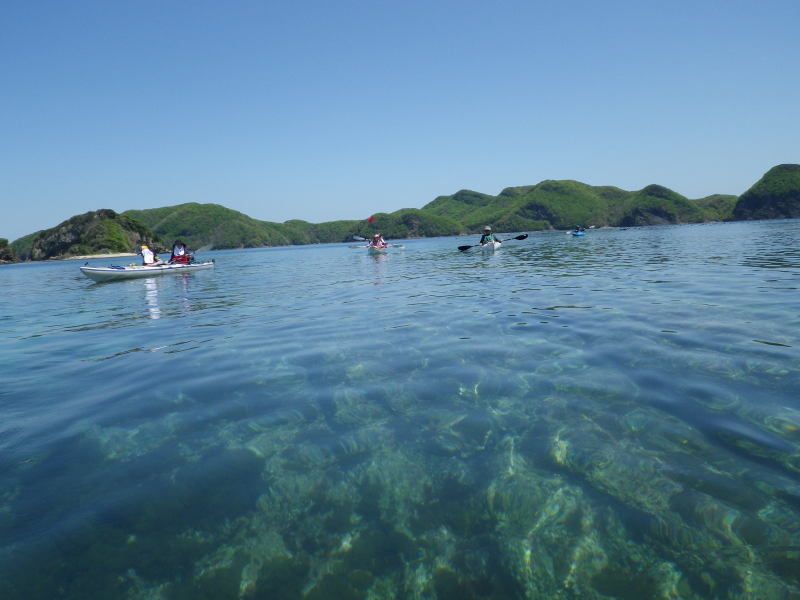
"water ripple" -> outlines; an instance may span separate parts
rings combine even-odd
[[[474,238],[410,239],[403,248],[378,257],[341,245],[214,252],[214,271],[98,285],[79,276],[70,261],[2,267],[0,436],[0,595],[4,598],[269,598],[542,598],[800,597],[800,405],[797,398],[800,319],[800,221],[771,221],[590,231],[583,239],[545,231],[486,255],[456,250]]]

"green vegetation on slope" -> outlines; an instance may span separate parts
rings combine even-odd
[[[517,196],[518,206],[512,211],[508,210],[499,223],[509,219],[513,214],[542,224],[539,228],[569,229],[577,225],[607,225],[607,204],[603,199],[591,186],[575,181],[563,181],[547,180],[530,188]],[[472,227],[478,227],[477,222]]]
[[[13,249],[9,244],[8,240],[0,237],[0,263],[16,262],[16,255]]]
[[[179,238],[191,248],[196,249],[203,247],[230,248],[267,246],[287,242],[265,223],[251,218],[241,213],[216,204],[206,204],[188,203],[175,206],[153,209],[127,211],[123,214],[144,224],[167,244]]]
[[[157,247],[153,234],[139,222],[108,209],[102,209],[73,217],[52,228],[38,232],[29,241],[24,238],[17,241],[17,248],[30,247],[25,252],[17,251],[21,259],[42,260],[52,258],[108,253],[127,253],[135,251],[140,241]]]
[[[422,210],[426,213],[459,221],[463,221],[481,210],[492,206],[497,202],[497,198],[493,196],[469,190],[462,190],[451,196],[439,196],[431,202],[424,206]]]
[[[209,248],[221,249],[348,241],[357,225],[358,221],[338,221],[316,224],[300,220],[292,220],[282,224],[254,219],[237,211],[215,204],[188,203],[164,208],[125,211],[125,214],[147,225],[160,239],[169,244],[176,239],[180,239],[192,249]]]
[[[621,202],[624,210],[618,221],[618,226],[635,226],[703,222],[704,218],[701,207],[679,194],[662,186],[650,185],[637,192],[633,192]]]
[[[577,225],[614,226],[652,225],[667,223],[688,223],[719,219],[724,204],[701,203],[690,200],[663,186],[651,185],[639,191],[630,192],[609,186],[592,186],[572,180],[546,180],[536,185],[507,188],[496,197],[463,190],[452,196],[441,196],[423,208],[423,212],[432,211],[439,215],[457,215],[467,232],[478,232],[484,224],[490,224],[501,230],[510,231],[552,229],[568,229]]]
[[[33,243],[36,238],[43,231],[38,231],[16,239],[10,245],[19,260],[26,260],[30,258]]]
[[[373,232],[381,232],[385,239],[390,239],[446,236],[459,234],[462,228],[455,220],[446,217],[428,214],[418,209],[402,209],[392,213],[380,213],[376,214],[373,222],[359,221],[356,230],[356,234],[368,238]]]
[[[757,219],[792,218],[800,218],[800,165],[794,164],[783,164],[772,168],[754,185],[740,197],[733,211],[734,218],[738,220]]]
[[[733,210],[739,197],[732,195],[715,194],[695,201],[705,215],[705,220],[716,221],[730,221],[733,217]]]
[[[349,220],[314,224],[299,220],[292,220],[281,224],[257,220],[238,212],[215,204],[203,204],[189,203],[165,208],[129,211],[124,214],[144,223],[164,242],[169,243],[175,239],[181,239],[191,248],[234,248],[319,243],[347,242],[353,239],[353,235],[367,236],[376,231],[381,231],[386,238],[420,237],[457,234],[460,226],[452,220],[434,215],[427,215],[416,209],[404,209],[394,213],[377,215],[373,223]]]

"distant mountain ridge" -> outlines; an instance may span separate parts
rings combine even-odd
[[[577,225],[614,226],[632,226],[700,222],[720,219],[720,210],[728,215],[736,198],[732,196],[721,202],[729,204],[729,208],[716,206],[716,210],[709,210],[710,204],[691,200],[663,186],[650,185],[638,191],[631,192],[609,186],[592,186],[572,180],[546,180],[536,185],[504,189],[497,197],[465,190],[450,196],[440,196],[421,210],[443,216],[450,215],[457,217],[468,232],[476,232],[486,223],[507,231],[554,229],[567,229]]]
[[[34,233],[14,241],[4,255],[34,260],[94,253],[133,251],[142,239],[167,248],[174,239],[180,239],[193,249],[261,247],[351,241],[354,235],[366,237],[379,230],[387,238],[425,237],[477,233],[488,223],[497,231],[529,231],[572,228],[578,225],[619,226],[623,227],[768,218],[800,218],[800,165],[788,164],[772,168],[742,196],[717,195],[691,200],[666,187],[654,184],[637,191],[628,191],[612,186],[594,186],[571,180],[546,180],[534,185],[505,188],[496,196],[468,190],[438,197],[420,209],[403,209],[390,213],[377,213],[369,220],[342,220],[315,224],[300,220],[292,220],[281,223],[261,221],[218,204],[189,203],[154,209],[130,210],[121,214],[105,209],[73,217],[54,228]]]
[[[192,248],[233,248],[296,245],[351,241],[353,234],[367,236],[373,228],[378,228],[389,238],[447,235],[458,233],[459,224],[434,215],[427,215],[416,209],[403,209],[389,215],[376,213],[372,225],[365,221],[347,220],[327,222],[315,224],[300,220],[292,220],[282,223],[259,221],[237,211],[215,204],[188,203],[166,208],[125,211],[125,215],[147,226],[162,240],[169,242],[179,238]]]

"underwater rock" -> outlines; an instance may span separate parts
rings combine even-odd
[[[373,424],[377,421],[386,418],[388,414],[386,407],[377,401],[376,395],[382,396],[382,393],[376,394],[365,393],[357,389],[348,387],[336,390],[333,395],[333,400],[336,422],[341,425],[350,426]]]
[[[773,432],[783,437],[794,441],[800,444],[800,411],[789,407],[780,406],[771,408],[771,412],[764,417],[763,421],[766,427]]]
[[[483,409],[473,409],[456,416],[446,415],[447,420],[438,424],[434,430],[429,433],[428,449],[436,455],[466,457],[473,453],[485,450],[491,441],[494,424],[492,415]]]
[[[308,579],[309,573],[309,562],[305,557],[298,558],[287,556],[277,556],[263,561],[254,584],[250,584],[253,578],[243,579],[240,589],[239,597],[248,600],[268,600],[272,599],[291,600],[302,600],[304,587]]]
[[[523,591],[521,598],[607,598],[679,597],[692,598],[692,594],[674,592],[686,582],[684,576],[659,556],[650,545],[633,541],[627,528],[612,511],[557,475],[544,474],[520,464],[513,476],[504,475],[494,480],[487,493],[487,503],[498,524],[497,531],[501,560]]]
[[[408,531],[417,507],[425,500],[425,490],[431,486],[431,473],[426,466],[424,458],[420,456],[410,455],[397,451],[381,450],[366,467],[360,479],[359,491],[360,497],[359,510],[368,518],[386,523],[393,523],[400,530]]]
[[[673,510],[684,519],[686,523],[718,536],[720,542],[728,546],[729,552],[747,545],[759,546],[765,544],[785,545],[788,541],[788,537],[778,529],[772,527],[767,523],[746,515],[735,509],[725,505],[704,493],[692,490],[685,490],[672,497],[670,505]]]
[[[412,531],[419,535],[428,535],[430,531],[444,530],[457,536],[471,538],[478,535],[489,534],[494,530],[495,522],[487,508],[485,501],[485,491],[482,481],[478,481],[472,470],[462,463],[451,463],[443,466],[437,476],[433,478],[431,487],[425,489],[425,499],[417,508],[411,523]]]
[[[664,469],[658,456],[632,444],[627,440],[620,440],[607,434],[592,423],[584,422],[580,426],[560,429],[551,441],[551,456],[555,464],[565,468],[597,488],[626,504],[651,513],[661,513],[668,509],[670,497],[683,490],[680,484],[664,476]]]
[[[94,438],[103,450],[107,459],[112,460],[129,461],[144,456],[174,438],[174,429],[178,426],[179,416],[173,413],[164,417],[133,428],[92,426],[86,433],[87,439]]]
[[[702,492],[741,509],[752,511],[757,511],[767,503],[767,496],[755,488],[741,485],[741,480],[700,465],[689,465],[685,467],[675,465],[668,469],[670,476],[687,487]]]

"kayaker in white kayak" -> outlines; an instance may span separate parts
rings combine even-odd
[[[483,234],[479,242],[479,246],[490,242],[496,242],[501,243],[492,233],[492,228],[488,225],[484,227]]]
[[[175,240],[170,258],[168,263],[175,264],[190,264],[190,256],[185,244],[179,240]]]
[[[161,259],[151,251],[147,245],[141,245],[141,249],[140,253],[143,258],[143,266],[153,266],[162,264]]]
[[[386,248],[388,244],[385,241],[380,233],[375,233],[372,238],[369,244],[370,247],[382,248]]]

